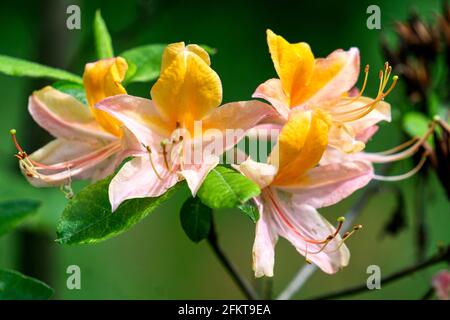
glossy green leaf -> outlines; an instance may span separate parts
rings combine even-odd
[[[73,82],[82,84],[82,79],[78,76],[66,71],[59,69],[46,66],[36,63],[20,59],[2,55],[0,55],[0,73],[3,73],[7,75],[21,77],[45,78],[57,80],[64,80]]]
[[[206,238],[210,232],[212,219],[212,209],[206,206],[201,202],[199,198],[188,198],[183,205],[180,212],[180,219],[182,227],[185,232],[190,239],[194,242],[198,242]]]
[[[245,203],[238,206],[239,209],[248,217],[255,223],[259,220],[259,213],[258,209],[255,204],[253,200],[250,200]]]
[[[179,187],[180,183],[175,186],[163,195],[159,197],[152,198],[130,199],[121,204],[115,212],[111,212],[111,208],[108,196],[108,187],[112,178],[108,177],[85,188],[73,197],[67,205],[58,224],[57,231],[58,238],[57,242],[64,244],[96,243],[125,232],[144,218],[166,200],[172,196]]]
[[[125,58],[129,66],[125,82],[145,82],[155,80],[159,76],[162,56],[163,51],[166,46],[165,44],[151,44],[130,49],[120,54],[121,57]]]
[[[26,219],[37,212],[37,210],[40,204],[38,201],[30,200],[14,200],[12,201],[8,201],[0,202],[0,236],[14,229]]]
[[[52,87],[64,93],[68,94],[72,96],[87,106],[87,101],[84,87],[80,84],[72,82],[64,81],[59,81],[52,84]]]
[[[96,48],[97,56],[100,59],[110,58],[114,57],[114,53],[112,45],[111,37],[108,31],[106,24],[101,15],[100,10],[97,10],[95,15],[94,22],[94,28],[95,44]]]
[[[230,168],[223,166],[216,166],[208,175],[204,181],[197,194],[203,203],[213,209],[229,208],[233,208],[243,204],[253,197],[259,195],[260,191],[259,187],[253,182],[238,172]]]
[[[0,300],[46,300],[50,298],[53,294],[53,290],[49,286],[42,282],[38,280],[24,275],[20,273],[15,271],[5,270],[0,270]]]

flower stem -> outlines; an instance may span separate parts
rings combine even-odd
[[[450,246],[441,249],[438,253],[427,260],[423,262],[406,268],[393,274],[381,279],[381,283],[385,285],[394,281],[402,278],[409,275],[435,264],[446,261],[450,263]],[[356,294],[368,290],[366,284],[362,285],[351,288],[346,289],[339,292],[328,294],[314,298],[312,300],[319,300],[334,299],[339,298],[344,296]]]
[[[212,221],[211,226],[210,232],[207,239],[209,244],[219,260],[224,267],[230,275],[236,284],[240,289],[247,299],[252,300],[258,300],[259,296],[254,289],[245,278],[240,275],[236,267],[227,257],[220,246],[218,242],[214,221]]]

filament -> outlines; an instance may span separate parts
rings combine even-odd
[[[388,176],[374,175],[374,179],[376,180],[383,181],[398,181],[406,179],[412,176],[418,172],[423,166],[427,160],[428,152],[424,152],[419,162],[413,169],[408,172],[404,174],[393,176]]]

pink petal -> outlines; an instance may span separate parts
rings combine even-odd
[[[343,65],[339,72],[318,91],[313,96],[308,99],[306,103],[313,105],[322,101],[336,99],[352,89],[357,81],[360,70],[360,59],[359,50],[356,48],[351,48],[347,51],[340,49],[336,50],[325,58],[317,59],[315,60],[316,67],[326,70],[328,65],[332,65],[336,63],[336,61],[342,60]]]
[[[432,284],[435,290],[437,295],[440,300],[450,300],[450,271],[446,270],[442,270],[434,276],[432,282]]]
[[[101,139],[109,141],[116,139],[114,136],[103,130],[92,115],[87,107],[70,95],[63,93],[49,86],[35,92],[29,98],[28,110],[35,121],[43,128],[55,137],[70,140],[96,140]]]
[[[197,165],[186,165],[184,169],[178,172],[186,179],[189,188],[194,198],[198,190],[206,177],[210,171],[218,165],[220,159],[216,156],[212,155],[203,160],[203,164]]]
[[[127,162],[120,170],[112,180],[109,186],[109,198],[113,212],[117,209],[121,203],[128,199],[151,197],[157,197],[163,194],[170,188],[177,183],[178,178],[176,173],[165,170],[161,157],[155,157],[152,159],[155,167],[154,171],[148,156],[139,156]],[[157,171],[161,179],[156,175],[155,170]]]
[[[253,247],[253,269],[256,277],[260,277],[265,276],[272,277],[273,273],[275,253],[274,251],[278,236],[275,231],[270,211],[265,211],[262,201],[259,197],[253,199],[256,203],[260,214],[260,217],[256,225],[255,236]]]
[[[372,165],[368,162],[364,161],[351,161],[353,162],[335,163],[316,167],[308,171],[300,183],[294,186],[283,189],[294,194],[292,200],[297,203],[302,204],[309,205],[315,208],[319,208],[329,206],[336,203],[349,196],[357,190],[367,185],[373,177],[374,174]]]
[[[289,115],[290,110],[289,105],[289,98],[285,94],[282,88],[282,85],[280,79],[270,79],[258,86],[252,96],[254,98],[260,98],[265,100],[271,103],[271,104],[281,116],[283,119],[287,120]]]
[[[262,189],[268,186],[273,180],[277,172],[277,168],[273,165],[262,163],[256,162],[249,157],[238,166],[235,166],[235,168],[248,178],[257,184]]]
[[[269,119],[273,119],[277,118],[277,114],[269,104],[254,100],[252,101],[245,101],[229,103],[214,109],[204,117],[202,124],[204,149],[211,143],[215,143],[219,146],[215,150],[214,154],[219,156],[225,151],[231,148],[245,136],[250,129],[260,124],[264,124]],[[219,134],[223,137],[223,141],[216,141]]]
[[[348,265],[350,254],[349,250],[344,244],[340,245],[342,238],[338,235],[329,242],[325,249],[321,251],[323,244],[315,244],[310,242],[310,240],[323,240],[335,233],[335,228],[311,206],[294,201],[288,193],[272,188],[270,193],[264,193],[264,205],[271,207],[271,216],[275,223],[276,232],[281,236],[285,238],[292,243],[299,253],[304,256],[326,273],[334,273]]]
[[[163,121],[153,103],[151,100],[123,94],[125,95],[118,95],[106,98],[95,105],[95,107],[108,113],[120,121],[135,135],[139,142],[148,146],[159,146],[161,140],[165,137],[169,137],[172,132],[170,126]]]
[[[93,145],[89,143],[60,139],[56,139],[39,149],[29,156],[31,159],[47,166],[59,167],[56,169],[43,169],[39,170],[39,177],[27,177],[31,184],[38,187],[57,186],[69,183],[73,180],[86,179],[92,177],[98,169],[105,165],[109,157],[113,156],[118,150],[118,146],[107,147],[102,149],[97,145]],[[71,167],[67,164],[63,165],[64,162],[73,163]],[[85,161],[76,161],[83,158]]]
[[[356,137],[356,139],[365,143],[367,143],[373,136],[378,130],[380,128],[376,125],[373,125],[358,133],[358,134]]]

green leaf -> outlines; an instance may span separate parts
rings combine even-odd
[[[211,228],[212,214],[212,209],[206,206],[197,198],[188,198],[183,205],[180,212],[180,219],[183,230],[185,231],[187,235],[192,241],[197,243],[207,237],[209,233]]]
[[[213,55],[217,54],[217,49],[204,44],[200,44],[200,48],[201,46],[209,55]]]
[[[208,175],[204,181],[198,192],[199,197],[203,203],[213,209],[229,208],[233,208],[243,204],[253,197],[259,195],[260,191],[259,187],[253,182],[238,172],[230,168],[223,166],[216,166]]]
[[[420,137],[424,135],[428,129],[430,121],[426,116],[419,112],[414,111],[410,111],[403,116],[403,128],[407,134],[413,137]],[[427,140],[432,146],[433,144],[432,136]]]
[[[9,270],[0,270],[0,300],[46,300],[50,298],[53,294],[53,290],[49,286],[42,282],[38,280],[24,275],[18,272]]]
[[[125,81],[126,83],[135,82],[146,82],[155,80],[159,76],[162,56],[163,51],[166,46],[165,44],[151,44],[130,49],[120,54],[121,57],[125,58],[129,66]]]
[[[80,84],[72,82],[66,81],[58,81],[54,83],[53,82],[52,87],[64,93],[68,94],[72,96],[87,106],[87,101],[84,87]]]
[[[245,203],[238,206],[239,209],[255,223],[259,220],[259,213],[258,209],[255,204],[254,201],[250,200]]]
[[[36,213],[38,208],[40,204],[38,201],[30,200],[15,200],[13,201],[8,201],[0,202],[0,236],[14,229],[27,218]]]
[[[121,204],[115,212],[111,212],[111,208],[108,196],[108,186],[113,176],[110,176],[85,188],[72,198],[67,205],[58,224],[57,231],[58,238],[56,241],[62,244],[85,244],[96,243],[107,239],[122,233],[129,229],[144,218],[166,200],[172,196],[179,187],[180,183],[173,187],[163,195],[159,197],[152,198],[130,199]]]
[[[82,83],[82,79],[78,76],[66,71],[46,66],[36,63],[20,59],[2,55],[0,55],[0,73],[12,76],[24,77],[43,78],[47,78],[57,80],[64,80],[73,82],[78,83]]]
[[[95,15],[94,24],[94,32],[96,49],[97,55],[99,59],[111,58],[114,57],[114,52],[113,50],[111,38],[104,20],[103,19],[100,10],[97,10]]]

